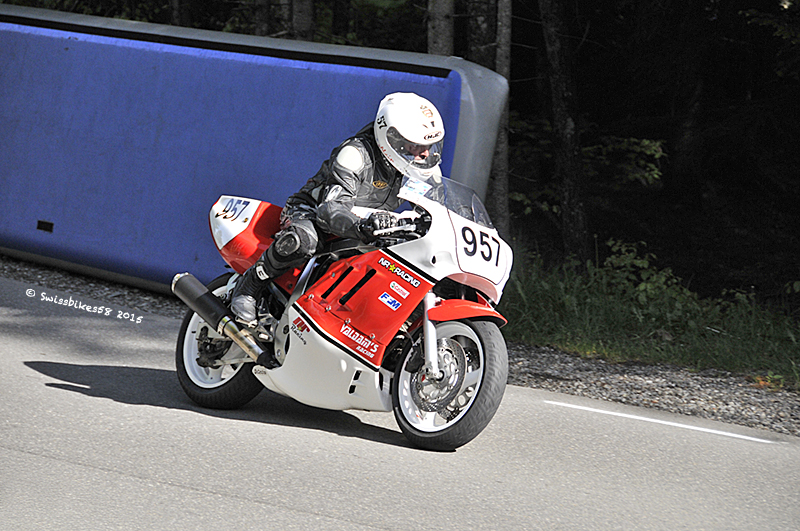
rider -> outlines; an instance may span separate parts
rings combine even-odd
[[[330,158],[323,163],[319,171],[296,193],[288,199],[281,215],[280,228],[269,248],[241,277],[234,288],[231,308],[238,318],[247,323],[256,322],[256,295],[268,279],[277,277],[293,267],[298,267],[320,250],[320,242],[328,234],[361,240],[369,244],[376,239],[375,231],[396,226],[396,218],[390,213],[403,203],[397,196],[404,175],[442,175],[439,167],[444,129],[440,114],[431,102],[413,93],[394,93],[386,96],[380,103],[375,121],[367,125],[332,151]],[[380,210],[363,219],[351,211],[356,206]]]

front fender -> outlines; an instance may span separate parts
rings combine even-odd
[[[460,299],[442,299],[436,303],[436,305],[428,311],[428,318],[432,321],[438,322],[465,319],[473,319],[488,320],[494,322],[499,328],[507,324],[507,320],[487,303],[476,302]]]

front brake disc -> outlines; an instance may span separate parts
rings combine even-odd
[[[442,338],[437,341],[437,353],[439,360],[439,369],[442,373],[442,378],[436,379],[427,377],[424,371],[419,371],[412,375],[410,383],[412,400],[420,410],[428,412],[437,412],[443,410],[459,395],[465,378],[466,366],[466,356],[462,346],[457,342],[449,338]]]

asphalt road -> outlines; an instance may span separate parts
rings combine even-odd
[[[800,528],[800,439],[703,420],[511,386],[496,417],[481,437],[454,453],[432,453],[408,446],[390,414],[316,410],[265,391],[243,410],[223,412],[199,409],[184,396],[174,374],[174,347],[179,321],[125,310],[110,301],[95,301],[0,278],[0,530],[141,530],[354,529],[739,530]],[[70,307],[45,300],[52,295],[75,301]],[[112,312],[88,313],[86,307],[109,307]]]

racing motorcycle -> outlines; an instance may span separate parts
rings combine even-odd
[[[314,407],[336,410],[392,411],[401,430],[412,444],[425,449],[452,451],[476,438],[495,415],[505,391],[508,368],[506,345],[499,328],[507,322],[495,309],[509,276],[513,258],[511,248],[498,236],[479,197],[468,187],[445,177],[404,178],[399,194],[406,208],[397,215],[397,226],[375,232],[379,239],[372,243],[334,237],[305,265],[270,281],[258,298],[258,321],[251,323],[238,322],[229,307],[236,280],[264,253],[278,230],[281,206],[243,197],[221,196],[209,212],[210,228],[217,248],[234,273],[228,272],[205,286],[188,272],[174,276],[172,291],[190,308],[181,325],[176,352],[177,375],[186,394],[201,407],[224,409],[242,407],[265,388]]]

